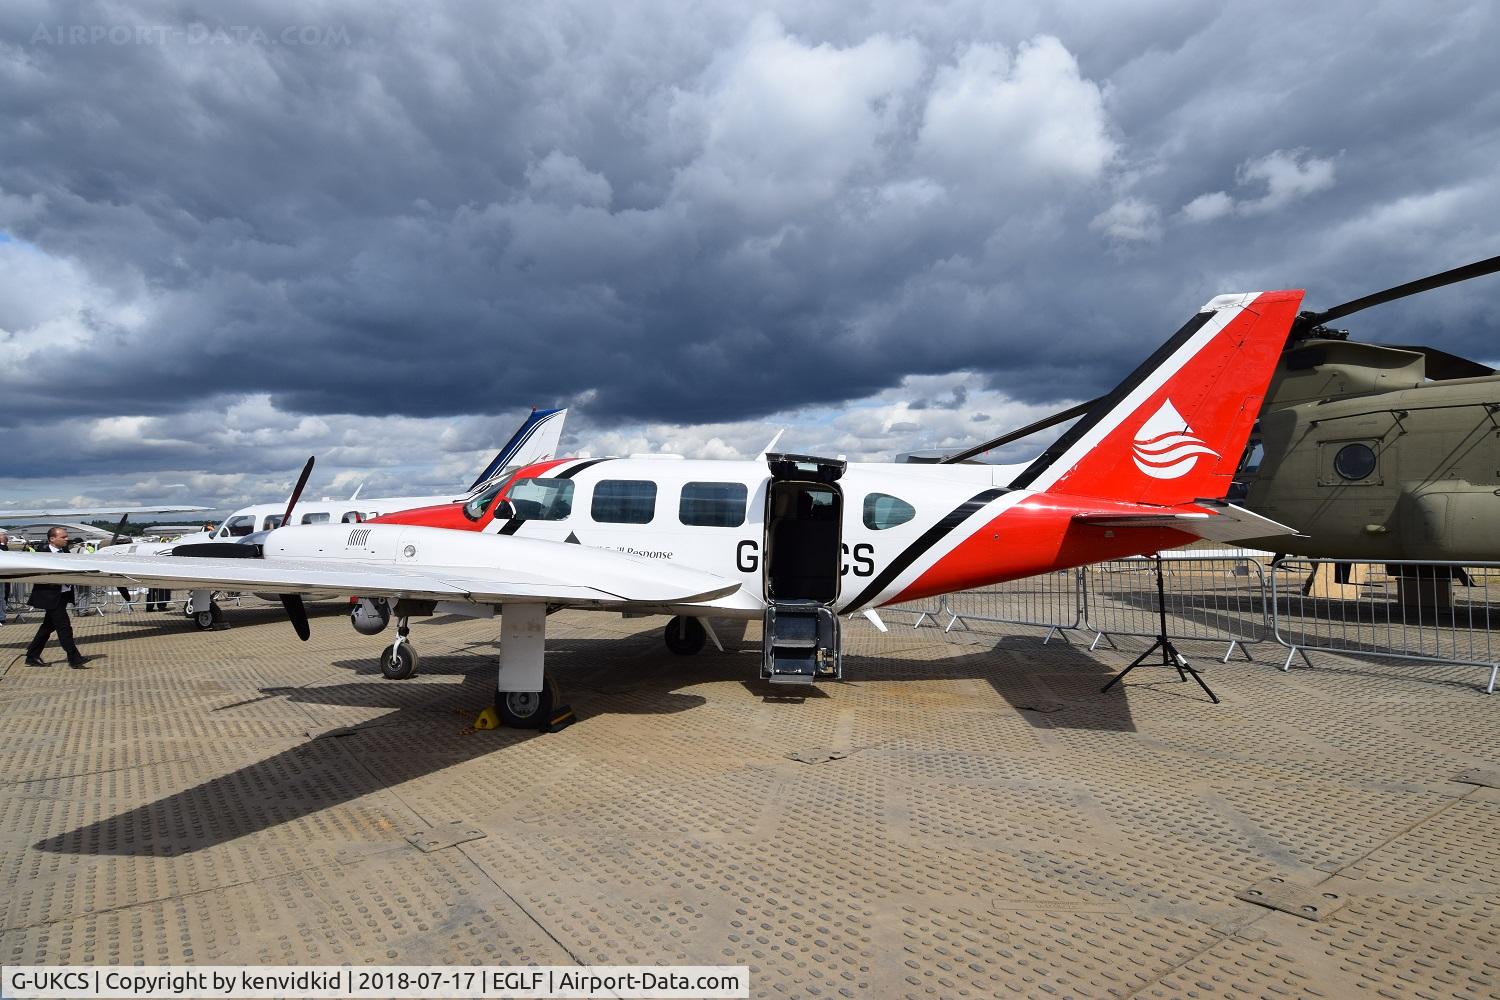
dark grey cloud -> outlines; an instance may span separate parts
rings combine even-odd
[[[911,376],[975,370],[988,389],[1028,404],[1077,400],[1103,392],[1214,293],[1303,286],[1320,306],[1498,251],[1500,126],[1488,40],[1500,36],[1496,7],[1481,0],[1414,6],[1066,2],[1023,11],[983,2],[744,10],[636,3],[390,5],[34,3],[0,7],[0,264],[15,280],[0,290],[0,410],[16,475],[65,475],[43,443],[61,433],[103,469],[271,470],[292,455],[247,435],[204,444],[182,429],[250,394],[277,415],[462,421],[570,402],[581,441],[627,423],[704,424],[872,397]],[[1500,292],[1480,282],[1349,319],[1358,334],[1488,357]],[[174,433],[93,447],[88,420],[159,417]],[[328,429],[298,442],[363,456]],[[927,407],[965,406],[964,385]]]

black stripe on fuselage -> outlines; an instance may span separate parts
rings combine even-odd
[[[579,472],[611,459],[601,458],[582,461],[553,477],[542,476],[542,478],[571,479]],[[502,535],[514,535],[528,519],[522,518],[512,518],[496,533]]]
[[[931,527],[886,566],[854,601],[844,608],[845,613],[855,611],[870,602],[917,559],[975,513],[999,496],[1010,491],[1004,488],[995,488],[981,493],[960,505]]]
[[[571,479],[579,473],[598,464],[612,460],[608,458],[595,459],[585,460],[573,466],[554,477],[543,477],[546,478]]]
[[[1016,489],[1029,487],[1042,473],[1062,456],[1078,441],[1109,414],[1152,373],[1160,367],[1211,319],[1217,315],[1217,311],[1197,313],[1149,358],[1088,412],[1085,416],[1028,466],[1010,485]]]

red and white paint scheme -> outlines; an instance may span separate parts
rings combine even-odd
[[[809,456],[770,455],[756,461],[694,461],[662,457],[553,460],[525,467],[467,500],[383,516],[366,525],[282,528],[266,537],[259,560],[178,558],[169,579],[160,561],[138,568],[135,579],[260,591],[336,589],[362,597],[352,616],[357,629],[373,634],[398,617],[398,637],[381,659],[388,677],[410,676],[417,662],[405,629],[408,616],[439,611],[503,616],[497,706],[510,725],[544,725],[552,703],[541,656],[546,608],[569,607],[675,615],[665,635],[674,652],[694,652],[715,637],[712,618],[759,618],[766,624],[761,673],[774,682],[809,683],[840,672],[838,615],[1185,544],[1200,538],[1260,537],[1291,530],[1223,502],[1301,300],[1300,290],[1218,296],[1036,460],[1022,466],[851,463]]]

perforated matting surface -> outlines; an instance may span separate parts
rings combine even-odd
[[[1217,664],[1218,646],[1183,644],[1225,703],[1215,707],[1164,667],[1141,668],[1106,695],[1098,688],[1134,654],[1020,634],[979,638],[849,623],[846,679],[798,698],[756,682],[756,629],[740,650],[678,659],[661,646],[661,620],[564,613],[549,619],[550,664],[581,721],[560,733],[463,732],[493,691],[496,622],[416,621],[421,674],[408,682],[383,681],[375,660],[388,637],[358,637],[332,605],[314,612],[312,643],[298,644],[276,612],[250,605],[228,611],[230,630],[200,634],[178,616],[135,614],[78,619],[81,646],[101,656],[88,672],[20,664],[30,623],[0,627],[0,955],[4,963],[747,963],[757,996],[1500,996],[1500,790],[1452,781],[1459,772],[1500,768],[1500,698],[1478,692],[1475,669],[1319,656],[1317,669],[1275,670],[1274,646],[1249,663]],[[1270,877],[1340,897],[1340,907],[1314,921],[1240,901],[1235,895]],[[424,852],[406,837],[457,822],[485,836]]]

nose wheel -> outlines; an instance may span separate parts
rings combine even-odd
[[[416,673],[419,658],[409,638],[409,629],[406,617],[398,621],[397,636],[392,645],[383,650],[380,660],[380,666],[383,676],[392,680],[408,679]]]

